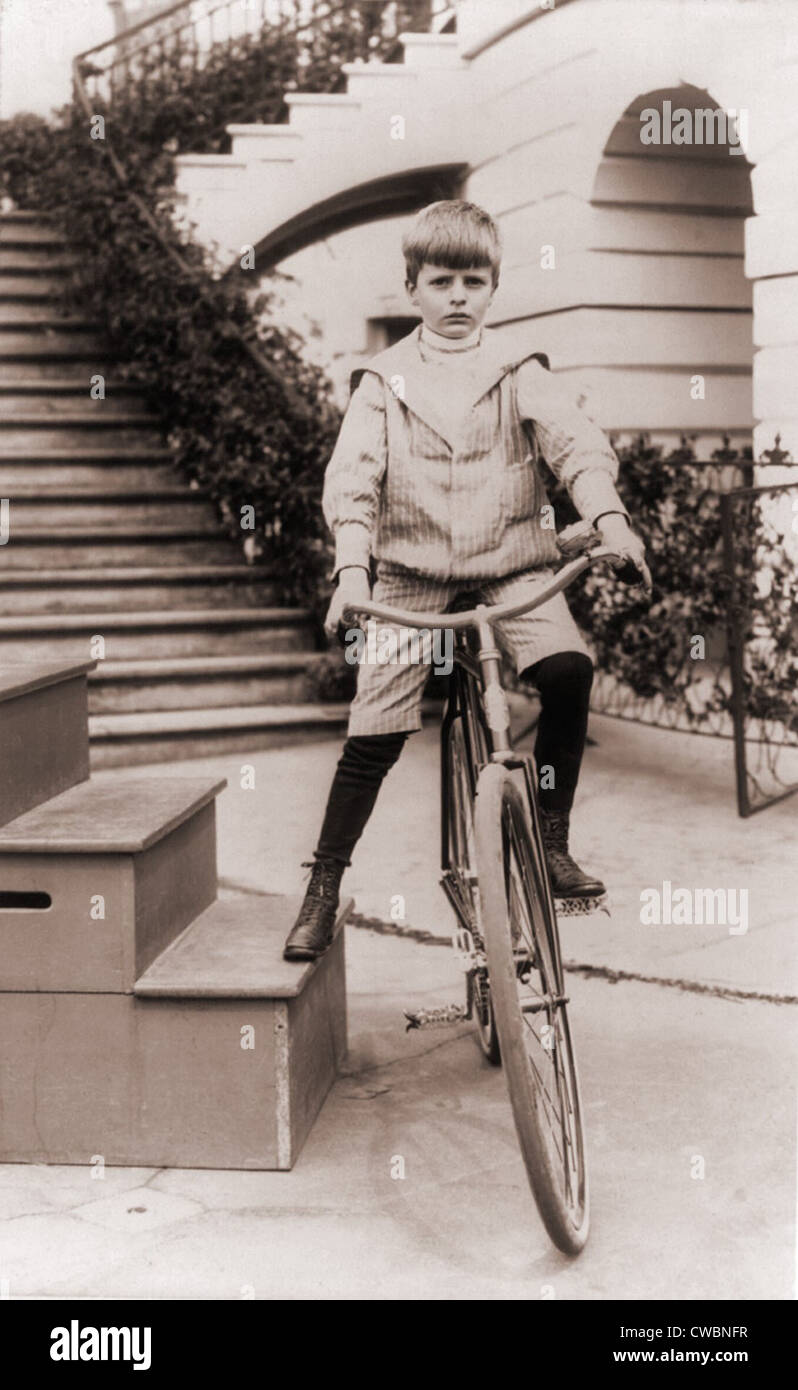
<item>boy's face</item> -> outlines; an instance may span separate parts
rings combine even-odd
[[[482,324],[494,294],[491,267],[477,267],[461,270],[425,263],[420,269],[415,287],[408,281],[406,286],[411,302],[419,309],[425,325],[433,331],[449,338],[463,338],[472,333]]]

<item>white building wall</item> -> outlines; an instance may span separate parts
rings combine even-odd
[[[180,173],[189,213],[193,198],[208,226],[222,227],[231,244],[263,240],[291,215],[371,177],[402,175],[437,161],[469,162],[465,195],[485,205],[500,221],[506,257],[491,322],[549,352],[555,369],[571,374],[588,407],[606,428],[624,434],[647,428],[667,444],[684,432],[697,435],[702,453],[716,446],[723,431],[742,441],[754,430],[756,454],[773,445],[775,432],[798,459],[798,318],[795,313],[798,242],[794,230],[798,172],[798,2],[788,0],[563,0],[552,9],[530,0],[464,0],[459,9],[459,52],[407,51],[408,81],[376,71],[370,84],[352,75],[357,100],[337,109],[332,99],[291,112],[296,139],[270,159],[255,155],[256,142],[239,138],[228,169],[187,161]],[[316,345],[340,364],[339,381],[368,348],[365,320],[396,309],[401,262],[392,262],[389,224],[355,229],[323,243],[336,251],[334,277],[309,252],[291,260],[308,282],[294,297],[328,325]],[[725,148],[636,150],[640,106],[650,96],[745,113],[744,156]],[[388,137],[392,112],[407,118],[407,140]],[[541,262],[541,247],[554,248],[554,268]]]

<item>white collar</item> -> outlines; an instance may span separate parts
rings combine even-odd
[[[420,327],[420,340],[435,349],[447,352],[456,352],[475,347],[480,343],[482,330],[481,325],[466,337],[457,339],[449,338],[430,329],[423,321]]]

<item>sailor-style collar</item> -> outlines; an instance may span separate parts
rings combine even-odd
[[[390,347],[378,353],[365,364],[354,369],[350,375],[350,388],[353,393],[364,373],[370,371],[379,376],[405,406],[428,425],[454,450],[455,445],[448,432],[450,428],[448,422],[443,418],[428,384],[428,371],[419,351],[420,323],[406,336]],[[479,362],[472,365],[462,388],[467,392],[463,408],[468,411],[509,372],[528,358],[542,359],[543,355],[506,339],[495,330],[485,329],[479,347]]]

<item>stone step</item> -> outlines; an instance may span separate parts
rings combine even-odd
[[[287,92],[283,98],[289,109],[289,123],[292,130],[302,133],[319,131],[350,130],[361,117],[362,105],[360,101],[344,93],[324,94],[304,92]]]
[[[171,450],[161,448],[111,448],[97,448],[37,450],[33,449],[5,450],[0,458],[0,494],[7,496],[17,487],[35,486],[89,487],[93,485],[97,491],[114,488],[152,489],[162,485],[175,485],[181,481]]]
[[[97,659],[97,637],[104,639],[104,659],[113,660],[201,655],[246,654],[310,649],[314,631],[309,610],[298,608],[235,608],[214,609],[14,616],[0,618],[0,660],[25,661],[44,646],[57,658],[88,660]]]
[[[166,527],[140,525],[129,527],[55,527],[43,532],[36,528],[16,527],[11,541],[1,551],[4,572],[46,568],[66,568],[142,566],[174,567],[182,562],[193,564],[240,565],[242,557],[241,550],[215,525],[188,524],[176,521]]]
[[[17,269],[5,270],[0,262],[0,305],[22,305],[32,303],[47,303],[56,308],[62,301],[66,286],[66,273],[45,273],[43,267],[41,273],[25,272]]]
[[[155,415],[107,408],[99,411],[85,410],[67,412],[48,418],[41,415],[17,413],[0,416],[0,461],[7,450],[16,453],[27,447],[33,450],[49,449],[82,448],[98,437],[111,435],[116,446],[163,447],[163,422]]]
[[[145,713],[89,716],[91,767],[101,768],[180,760],[192,757],[207,757],[274,747],[279,748],[316,739],[341,738],[346,729],[349,709],[348,703],[247,706]]]
[[[6,567],[0,568],[0,612],[5,614],[103,612],[132,607],[136,610],[170,608],[194,608],[210,606],[271,606],[277,598],[278,586],[268,570],[248,565],[216,565],[154,566],[86,569],[21,570],[9,571]]]
[[[9,246],[5,239],[0,239],[0,284],[3,277],[16,275],[29,276],[42,275],[46,277],[53,276],[61,277],[69,274],[80,262],[80,258],[73,254],[58,254],[50,242],[42,246],[25,243],[15,249]]]
[[[99,328],[82,322],[65,326],[61,320],[58,325],[51,323],[14,325],[0,323],[0,371],[4,374],[10,364],[31,364],[24,367],[25,376],[34,372],[36,361],[62,362],[81,357],[89,362],[91,370],[96,370],[98,361],[106,365],[115,360],[107,341]]]
[[[4,217],[0,221],[0,244],[4,249],[17,251],[31,247],[40,247],[51,254],[55,253],[59,254],[69,249],[69,241],[58,228],[49,226],[39,217],[26,221],[21,219],[7,224]]]
[[[0,381],[0,413],[25,416],[82,415],[85,411],[152,415],[143,388],[134,384],[105,380],[105,398],[96,398],[90,394],[92,378],[101,375],[105,364],[96,365],[83,382],[60,378],[19,380],[12,383]]]
[[[4,663],[0,675],[0,827],[89,776],[89,764],[87,693],[86,675],[95,662],[85,661],[68,664],[32,660],[21,664]]]
[[[10,545],[14,542],[16,526],[46,530],[63,526],[89,526],[128,527],[137,524],[168,526],[171,520],[179,517],[187,524],[197,522],[211,526],[219,524],[215,505],[200,491],[184,485],[161,486],[147,491],[108,488],[99,492],[94,489],[73,487],[66,493],[54,488],[18,488],[7,494],[9,505]],[[2,455],[0,455],[0,474],[2,470]]]
[[[225,780],[174,778],[124,779],[85,780],[0,827],[0,990],[131,992],[136,980],[168,944],[216,898],[215,796],[227,785]]]
[[[323,653],[298,651],[258,654],[251,656],[206,656],[120,662],[106,661],[99,663],[89,682],[89,714],[96,715],[239,707],[246,705],[278,705],[302,703],[308,699],[308,676],[323,657]]]
[[[467,68],[467,64],[460,55],[460,41],[457,35],[421,32],[407,32],[399,35],[399,41],[403,49],[403,65],[412,71],[442,69],[455,70]]]
[[[298,910],[299,898],[251,895],[214,902],[187,930],[177,950],[166,953],[158,972],[145,972],[136,984],[137,993],[9,993],[0,1010],[0,1104],[4,1120],[0,1137],[0,1162],[87,1164],[98,1151],[107,1165],[233,1169],[290,1169],[344,1060],[347,1043],[343,922],[353,906],[348,900],[342,905],[332,946],[319,961],[307,964],[282,962],[282,945]]]
[[[38,304],[24,304],[0,301],[0,328],[7,332],[24,333],[35,330],[51,329],[62,332],[88,331],[101,332],[99,325],[87,320],[83,315],[68,311],[60,312],[52,303]]]
[[[285,123],[252,123],[248,124],[231,124],[226,127],[226,132],[231,136],[231,154],[234,159],[277,161],[293,161],[301,151],[303,138],[300,132],[290,127]]]
[[[364,104],[374,98],[380,101],[386,97],[399,101],[417,104],[418,97],[417,93],[418,79],[416,72],[407,68],[403,63],[370,62],[346,62],[340,67],[347,80],[347,95]]]

